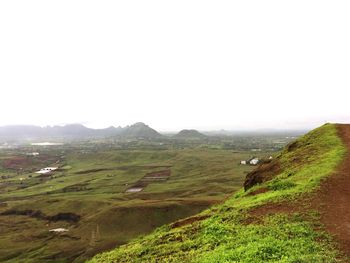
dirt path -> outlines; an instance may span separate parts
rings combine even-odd
[[[335,239],[339,246],[339,248],[350,260],[350,125],[344,125],[338,124],[337,127],[339,134],[347,148],[348,151],[343,162],[333,175],[330,176],[322,182],[319,190],[309,195],[305,195],[301,198],[291,203],[290,202],[272,203],[257,208],[250,211],[251,221],[259,221],[260,218],[268,214],[281,213],[292,213],[299,212],[303,213],[312,210],[319,211],[322,222],[326,229]]]
[[[321,217],[321,221],[325,226],[327,231],[334,236],[339,245],[341,250],[349,256],[350,256],[350,125],[338,125],[337,127],[340,135],[348,149],[348,152],[344,161],[335,174],[326,179],[321,185],[320,189],[314,197],[314,199],[312,203],[315,208],[320,211]]]

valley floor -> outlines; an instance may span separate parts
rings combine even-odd
[[[160,226],[200,212],[223,199],[242,185],[245,175],[253,167],[239,165],[240,160],[250,158],[251,152],[233,152],[229,150],[201,148],[172,149],[160,150],[136,149],[120,150],[98,145],[66,145],[50,148],[20,149],[0,152],[0,262],[24,262],[28,263],[49,262],[83,262],[96,254],[126,243],[139,235],[149,233]],[[60,166],[56,171],[47,175],[39,175],[34,172],[46,166]],[[40,156],[26,156],[21,152],[40,151]],[[142,190],[137,192],[129,191],[137,188]],[[52,231],[55,229],[65,229],[61,232]],[[258,153],[263,156],[271,153]]]

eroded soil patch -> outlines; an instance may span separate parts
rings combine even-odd
[[[0,213],[0,215],[4,216],[13,215],[17,215],[28,216],[34,218],[56,222],[57,221],[64,221],[76,223],[80,220],[81,216],[73,213],[60,213],[50,216],[45,214],[39,210],[30,210],[32,209],[20,210],[10,209]]]
[[[176,228],[181,227],[185,225],[192,224],[192,223],[204,220],[210,217],[210,215],[205,215],[201,216],[195,216],[191,217],[181,220],[178,221],[172,224],[171,223],[171,228]]]
[[[168,169],[164,170],[146,173],[146,175],[138,181],[131,187],[126,190],[126,192],[132,193],[141,191],[148,185],[155,182],[162,182],[168,180],[168,179],[171,175],[171,169]]]

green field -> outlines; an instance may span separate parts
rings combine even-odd
[[[85,148],[80,145],[67,145],[58,147],[30,148],[2,151],[0,157],[0,262],[82,262],[99,252],[111,249],[143,234],[149,233],[157,227],[197,213],[226,198],[241,187],[246,173],[253,167],[239,165],[239,161],[252,156],[251,152],[235,152],[231,150],[215,149],[208,147],[182,147],[182,149],[134,149],[130,150],[112,149],[104,146]],[[49,176],[40,176],[34,171],[47,166],[59,166],[60,168]],[[40,156],[26,156],[22,153],[29,150],[40,151]],[[129,189],[141,185],[144,190],[132,193],[125,192]],[[168,175],[164,180],[156,180],[151,177],[160,173]],[[53,233],[48,231],[55,228],[66,228],[69,232]],[[266,157],[269,153],[261,152],[257,155]]]

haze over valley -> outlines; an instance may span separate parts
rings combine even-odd
[[[98,1],[94,0],[2,0],[0,4],[0,263],[292,263],[350,263],[350,109],[349,105],[350,89],[350,1],[308,0],[227,1],[199,0]]]
[[[49,127],[27,126],[10,126],[0,127],[0,219],[0,223],[5,226],[0,232],[0,244],[8,244],[0,249],[0,260],[35,262],[83,262],[97,253],[119,246],[142,234],[149,233],[157,227],[200,212],[228,197],[232,191],[239,189],[243,183],[245,174],[253,169],[255,164],[240,165],[242,161],[249,161],[255,158],[260,161],[267,160],[285,145],[301,134],[300,132],[286,131],[259,133],[236,134],[228,132],[216,134],[204,133],[194,130],[182,130],[174,134],[162,134],[141,122],[121,128],[91,129],[79,124]]]

